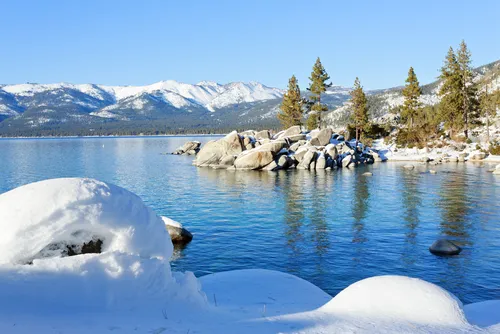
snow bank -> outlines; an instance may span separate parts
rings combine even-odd
[[[378,276],[359,281],[349,286],[341,292],[322,309],[340,316],[350,315],[358,317],[375,318],[422,324],[430,324],[446,326],[461,326],[466,322],[461,303],[454,295],[435,285],[419,279],[400,276]]]
[[[204,295],[199,292],[199,284],[192,274],[180,274],[172,275],[169,262],[173,247],[163,221],[134,194],[122,188],[91,179],[69,178],[48,180],[23,186],[0,195],[0,308],[0,315],[19,312],[33,314],[75,311],[130,309],[143,302],[150,304],[163,304],[173,298],[193,301],[197,304],[204,304]]]
[[[168,260],[172,253],[172,247],[162,221],[153,211],[146,207],[139,197],[122,188],[94,180],[77,178],[47,180],[26,185],[0,195],[0,264],[24,264],[38,258],[51,257],[66,249],[65,245],[78,245],[97,239],[102,241],[102,252],[122,252],[143,257],[155,257]]]
[[[207,275],[200,278],[202,288],[211,304],[229,311],[253,315],[258,317],[309,311],[318,308],[331,300],[331,296],[316,286],[309,282],[290,274],[275,271],[260,269],[248,269],[224,272]]]

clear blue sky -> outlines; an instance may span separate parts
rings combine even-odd
[[[500,59],[500,1],[464,1],[458,0],[410,1],[286,1],[272,0],[192,1],[188,0],[138,1],[84,0],[46,1],[0,0],[0,83],[51,82],[95,83],[119,85],[141,85],[169,79],[190,83],[207,80],[223,83],[234,81],[258,81],[270,86],[286,87],[289,76],[296,74],[302,89],[307,86],[309,73],[316,57],[320,56],[334,84],[351,86],[357,75],[367,89],[390,87],[403,84],[409,67],[413,65],[421,83],[427,83],[435,79],[449,46],[457,46],[464,38],[472,51],[474,65],[478,66]]]

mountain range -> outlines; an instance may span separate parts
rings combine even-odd
[[[269,87],[257,82],[235,82],[222,85],[214,82],[204,81],[193,85],[170,80],[143,86],[110,86],[94,84],[72,84],[68,83],[46,84],[31,83],[10,85],[0,85],[0,136],[80,135],[86,135],[154,133],[176,133],[205,132],[209,129],[222,131],[234,128],[242,129],[279,126],[276,116],[284,91],[280,89]],[[331,86],[322,98],[322,102],[326,103],[331,111],[325,117],[326,121],[335,126],[345,125],[349,117],[349,88],[338,86]],[[392,108],[403,103],[402,86],[383,90],[367,91],[371,118],[384,118]],[[491,90],[500,88],[500,60],[476,69],[478,79],[483,84],[489,81]],[[439,81],[423,86],[422,102],[426,105],[431,105],[440,101],[437,95]]]

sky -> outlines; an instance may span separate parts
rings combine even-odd
[[[356,76],[367,90],[404,85],[409,66],[413,66],[421,84],[435,81],[449,46],[457,47],[463,38],[472,52],[473,66],[479,66],[500,59],[500,1],[435,0],[431,1],[351,1],[235,0],[231,1],[153,0],[134,1],[92,0],[56,1],[0,0],[0,83],[7,84],[31,82],[46,83],[63,82],[117,85],[144,85],[170,79],[193,84],[203,80],[225,83],[236,81],[257,81],[269,86],[285,88],[292,74],[296,75],[303,90],[307,87],[311,70],[316,58],[320,57],[334,84],[351,87]]]

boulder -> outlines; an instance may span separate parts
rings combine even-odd
[[[429,173],[431,174],[435,174],[438,172],[435,170],[431,170],[433,169],[429,170]]]
[[[424,156],[419,159],[421,161],[419,162],[423,162],[425,163],[431,161],[431,160],[428,156]]]
[[[178,155],[181,154],[193,155],[197,153],[199,150],[201,143],[198,141],[188,141],[182,146],[177,149],[172,154]]]
[[[282,149],[287,147],[287,143],[283,140],[278,140],[263,144],[255,149],[262,152],[270,152],[274,155],[278,154]]]
[[[408,165],[404,165],[403,168],[406,169],[411,170],[415,168],[415,166],[410,164],[406,164]]]
[[[299,169],[309,169],[312,161],[316,161],[315,160],[317,154],[316,152],[311,150],[307,150],[304,155],[302,159],[297,167]]]
[[[325,148],[326,154],[331,157],[331,158],[335,160],[336,159],[338,155],[338,151],[334,144],[327,144]]]
[[[465,156],[459,155],[458,160],[458,162],[465,162]]]
[[[286,155],[281,155],[278,159],[277,164],[280,169],[286,169],[293,165],[293,159]]]
[[[300,146],[301,146],[301,143],[299,142],[295,142],[297,143],[292,144],[289,149],[292,151],[297,151]]]
[[[241,132],[240,135],[244,137],[251,136],[255,136],[256,132],[253,130],[246,130],[248,131]]]
[[[221,165],[227,166],[231,166],[233,165],[236,158],[232,155],[228,155],[221,158],[221,159],[219,163]]]
[[[245,144],[245,149],[248,150],[250,150],[254,148],[253,142],[252,144],[251,142],[249,143],[246,145]]]
[[[245,154],[237,157],[235,161],[234,160],[234,165],[236,169],[259,169],[265,167],[273,161],[273,155],[270,151],[266,151],[252,150]]]
[[[461,252],[461,248],[451,241],[444,239],[440,239],[436,241],[430,246],[429,250],[432,254],[439,255],[457,255]]]
[[[264,139],[271,139],[271,136],[269,131],[267,130],[262,130],[262,131],[255,133],[254,136],[257,140]]]
[[[300,163],[303,159],[305,155],[308,151],[308,149],[304,147],[301,147],[294,155],[294,159],[298,162]]]
[[[294,135],[283,138],[291,143],[295,143],[301,141],[299,140],[304,140],[306,139],[306,135],[304,134],[297,134],[299,135]]]
[[[353,162],[353,160],[352,155],[346,155],[346,156],[342,158],[342,167],[345,168],[349,167]]]
[[[330,140],[332,136],[333,132],[330,128],[326,128],[321,130],[310,140],[311,145],[318,146],[325,146],[330,143]]]
[[[249,145],[252,141],[250,137],[246,136],[248,137],[244,137],[243,140],[243,145],[245,146]]]
[[[469,160],[477,161],[485,159],[486,155],[486,153],[482,152],[474,152],[476,153],[471,153],[471,157],[470,155]]]
[[[290,137],[296,135],[301,134],[301,127],[297,125],[289,128],[282,133],[277,136],[277,139],[282,139],[286,137]]]
[[[325,155],[321,154],[320,154],[316,160],[316,164],[315,168],[316,170],[325,169],[326,167],[326,160]]]
[[[223,148],[219,141],[212,140],[206,143],[198,153],[195,160],[194,164],[197,166],[206,166],[215,165],[219,164],[220,159],[224,156]]]
[[[243,147],[241,138],[236,131],[234,131],[224,137],[215,141],[211,141],[204,145],[199,152],[194,163],[197,166],[203,166],[218,165],[221,158],[227,155],[237,155],[243,151]]]
[[[193,237],[192,234],[179,223],[167,217],[161,217],[167,230],[174,245],[184,245],[192,241]]]

